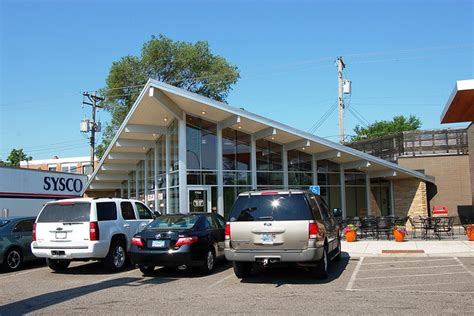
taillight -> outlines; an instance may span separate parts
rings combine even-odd
[[[36,223],[33,224],[32,236],[32,240],[35,241],[36,241]]]
[[[179,237],[175,245],[175,247],[179,247],[183,245],[187,245],[195,243],[198,241],[198,237],[197,236],[193,236],[191,237]]]
[[[316,239],[318,234],[318,227],[317,223],[310,223],[309,226],[309,239]]]
[[[143,247],[144,245],[142,240],[141,237],[137,236],[138,237],[133,237],[131,243],[133,245],[137,245],[139,247]]]
[[[226,240],[230,240],[231,234],[230,224],[228,222],[225,227],[225,238]]]
[[[90,222],[90,240],[92,241],[96,241],[100,240],[100,238],[99,227],[98,222]]]

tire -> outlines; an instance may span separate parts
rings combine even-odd
[[[323,257],[318,262],[316,267],[314,268],[313,273],[316,278],[321,279],[326,279],[328,276],[328,266],[329,262],[328,253],[327,247],[325,245],[323,252]]]
[[[205,257],[204,258],[204,262],[202,266],[200,268],[201,273],[206,274],[210,274],[213,272],[215,264],[216,258],[214,251],[210,247],[206,253]]]
[[[58,272],[61,271],[65,271],[68,267],[69,266],[71,261],[69,260],[53,259],[47,258],[46,260],[48,267],[54,271]]]
[[[155,267],[156,266],[150,265],[140,265],[142,264],[138,265],[139,270],[144,274],[142,275],[148,275],[152,273],[154,271]]]
[[[21,251],[17,248],[12,248],[6,253],[4,258],[3,265],[4,270],[8,271],[9,272],[18,270],[21,266],[23,262],[23,256]]]
[[[250,276],[251,268],[251,263],[247,262],[235,262],[234,260],[233,265],[233,269],[235,274],[237,278],[241,279]]]
[[[104,264],[106,268],[113,272],[117,272],[121,270],[126,266],[127,256],[124,244],[118,240],[114,240],[111,245],[108,253],[104,260]]]

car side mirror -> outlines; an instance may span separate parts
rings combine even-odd
[[[155,219],[161,216],[161,213],[157,211],[156,211],[154,212],[153,213],[153,219]]]
[[[342,210],[339,208],[334,208],[333,211],[333,216],[336,217],[342,217]]]

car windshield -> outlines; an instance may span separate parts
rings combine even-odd
[[[47,204],[43,210],[38,218],[37,222],[88,222],[90,219],[90,208],[91,204],[87,202],[58,202],[60,203]]]
[[[158,218],[152,222],[148,225],[148,229],[192,229],[200,217],[196,215],[163,215]]]
[[[8,220],[4,220],[0,219],[0,227],[6,226],[10,221]]]
[[[232,209],[230,215],[230,221],[267,221],[278,220],[282,221],[293,220],[307,220],[311,219],[311,212],[303,194],[272,194],[268,195],[261,195],[239,196]]]

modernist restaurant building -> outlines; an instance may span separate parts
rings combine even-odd
[[[344,216],[387,215],[405,215],[428,214],[427,184],[434,183],[434,178],[419,172],[400,166],[252,113],[154,80],[149,80],[142,91],[89,180],[85,194],[89,196],[115,196],[140,199],[156,210],[165,213],[201,211],[214,212],[227,216],[237,195],[243,191],[266,189],[309,189],[309,185],[319,185],[321,194],[332,209],[339,208]]]

